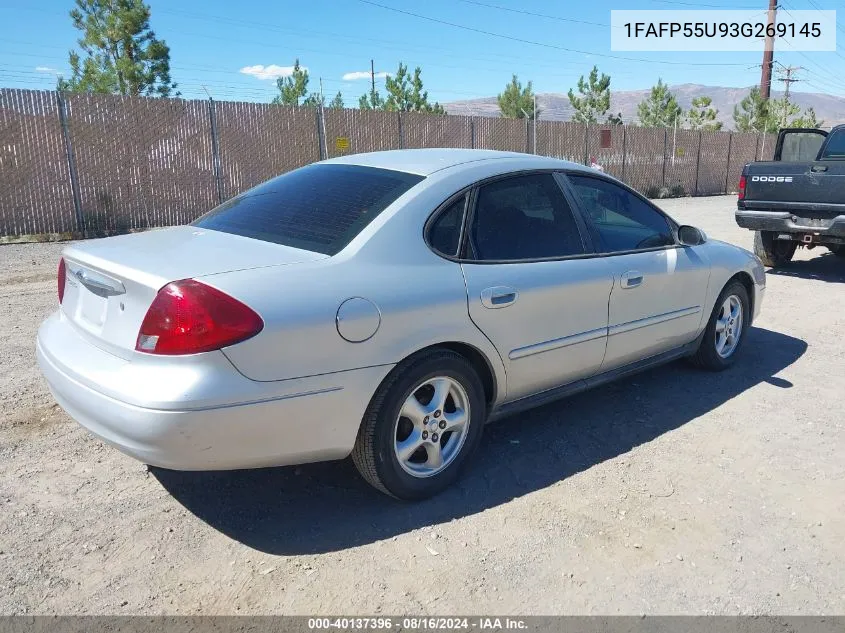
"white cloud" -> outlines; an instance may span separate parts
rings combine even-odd
[[[345,73],[341,78],[346,81],[353,81],[365,79],[370,79],[371,75],[370,71],[356,71]],[[375,79],[383,79],[391,75],[387,72],[380,71],[375,73]]]
[[[294,66],[280,66],[273,64],[266,66],[260,65],[247,66],[240,69],[240,73],[253,76],[261,80],[264,80],[288,77],[292,75],[294,70]],[[308,71],[307,67],[299,66],[304,71]]]
[[[56,75],[60,74],[58,70],[54,68],[45,66],[38,66],[34,69],[38,72]]]

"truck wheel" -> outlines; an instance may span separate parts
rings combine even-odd
[[[838,257],[845,258],[845,245],[833,245],[829,247],[829,248],[832,253]]]
[[[791,261],[796,249],[796,243],[792,241],[780,240],[775,239],[775,233],[768,231],[756,231],[754,238],[754,252],[761,260],[764,265],[770,267],[776,267],[787,263]]]

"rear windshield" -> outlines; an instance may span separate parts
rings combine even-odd
[[[826,159],[830,158],[837,159],[845,158],[845,130],[840,130],[832,131],[827,140],[823,155],[821,158]]]
[[[340,251],[380,213],[400,196],[424,178],[420,176],[391,170],[359,166],[330,164],[309,166],[289,172],[260,185],[226,202],[193,222],[193,226],[229,233],[331,255]]]

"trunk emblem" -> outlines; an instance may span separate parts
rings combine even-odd
[[[72,268],[68,265],[68,269],[75,278],[94,294],[105,298],[112,296],[125,294],[126,291],[124,285],[118,280],[97,273],[89,272],[81,268]]]

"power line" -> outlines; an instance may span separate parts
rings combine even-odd
[[[833,70],[828,68],[809,56],[803,51],[797,50],[792,46],[788,39],[782,39],[783,43],[787,45],[793,52],[798,54],[810,64],[811,64],[827,75],[822,75],[807,68],[803,68],[807,72],[816,75],[820,80],[833,85],[841,90],[845,90],[845,82],[842,81],[840,74]],[[794,19],[794,17],[787,7],[786,3],[782,1],[781,4],[783,9],[788,15]],[[838,56],[843,57],[838,51],[834,51]],[[821,10],[816,5],[813,5],[817,10]],[[794,7],[789,7],[794,10]]]
[[[692,66],[744,66],[740,63],[714,63],[670,61],[628,57],[569,48],[544,42],[540,42],[488,31],[408,11],[369,0],[358,0],[359,2],[387,10],[444,25],[497,38],[568,52],[607,58],[656,64]]]
[[[728,5],[724,5],[704,4],[696,2],[685,2],[673,0],[653,0],[654,2],[664,4],[685,6],[689,6],[697,8],[710,8],[727,9],[731,10],[736,9],[756,9],[756,7],[747,6],[749,7],[740,7],[732,4]]]
[[[605,27],[609,27],[612,25],[605,23],[601,23],[576,19],[572,18],[567,18],[534,12],[491,4],[486,3],[475,0],[459,0],[462,2],[469,4],[505,11],[509,12],[565,22]]]
[[[353,42],[365,44],[377,44],[382,47],[403,52],[412,51],[430,53],[431,46],[413,46],[405,42],[375,38],[352,37],[331,32],[300,29],[290,29],[264,22],[259,22],[203,13],[197,13],[174,9],[159,9],[156,13],[162,13],[232,26],[239,26],[271,32],[280,32],[297,36],[309,34],[325,37],[344,39]],[[467,56],[464,51],[460,51],[438,47],[438,53],[452,53],[464,60],[471,60],[500,64],[504,61],[511,63],[517,61],[529,64],[535,67],[552,68],[559,68],[563,65],[577,66],[582,63],[575,61],[562,61],[554,63],[539,63],[532,59],[510,55],[499,55],[492,53],[485,57],[477,56]],[[222,37],[195,33],[183,32],[183,34],[206,39],[216,39],[229,42],[238,42],[264,46],[279,51],[279,42],[268,43],[242,40],[235,40],[230,37]],[[340,53],[334,50],[307,48],[297,45],[287,45],[299,52],[306,52],[324,55],[342,56],[348,59],[349,53]],[[17,7],[25,10],[54,14],[53,11],[32,7]],[[18,43],[42,47],[39,43],[17,41]],[[450,66],[427,64],[428,67],[450,68]],[[65,47],[44,45],[45,48],[68,49]],[[10,7],[0,6],[0,10]],[[43,57],[39,55],[29,55],[33,57]],[[3,42],[12,42],[5,38]],[[24,55],[16,52],[11,54]]]

